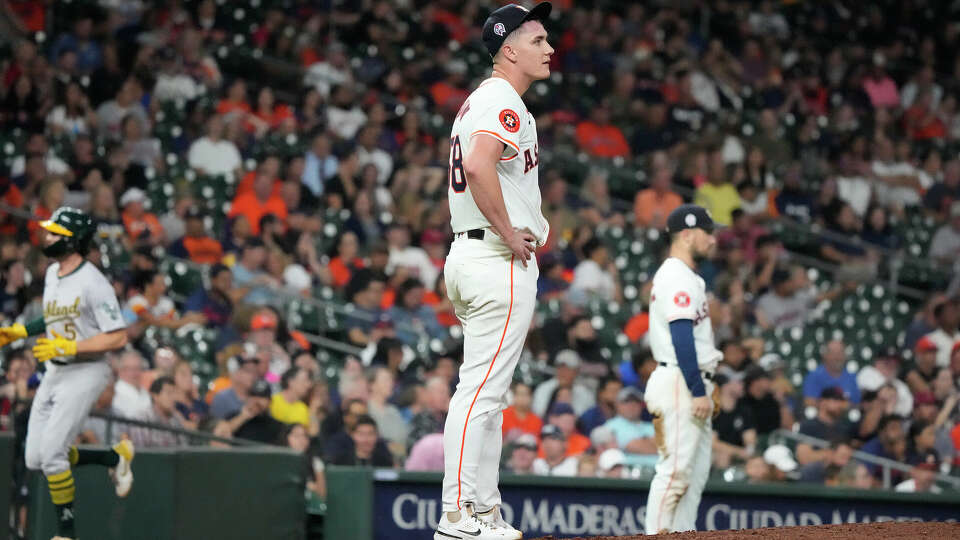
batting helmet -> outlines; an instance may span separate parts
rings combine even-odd
[[[40,227],[59,236],[57,241],[43,248],[43,253],[50,257],[58,257],[75,252],[85,256],[89,250],[95,228],[92,219],[84,212],[78,209],[64,206],[57,209],[50,218],[39,223]]]

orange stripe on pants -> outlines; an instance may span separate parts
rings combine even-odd
[[[468,410],[464,423],[459,457],[457,478],[458,486],[457,509],[461,507],[460,501],[462,492],[461,478],[463,454],[467,427],[473,407],[478,397],[492,370],[494,364],[503,344],[504,339],[506,335],[512,311],[513,303],[513,272],[515,255],[512,255],[510,262],[510,300],[506,320],[497,350],[494,355],[483,380],[477,390]]]

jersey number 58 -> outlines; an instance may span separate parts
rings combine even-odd
[[[466,178],[463,167],[463,155],[459,136],[454,136],[451,140],[450,165],[449,175],[450,179],[450,185],[454,192],[460,193],[464,192],[467,186]]]

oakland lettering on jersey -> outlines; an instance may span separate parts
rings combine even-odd
[[[80,311],[79,307],[80,301],[80,297],[76,297],[72,305],[59,305],[55,299],[45,304],[43,313],[45,319],[68,316],[80,316]]]

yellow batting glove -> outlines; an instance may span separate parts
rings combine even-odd
[[[64,338],[54,331],[50,331],[55,335],[54,339],[43,338],[39,338],[32,350],[34,355],[39,362],[43,362],[58,357],[69,357],[76,356],[77,352],[77,341]]]
[[[26,338],[28,334],[24,325],[19,323],[16,323],[11,326],[5,327],[0,327],[0,348],[9,344],[22,338]]]

